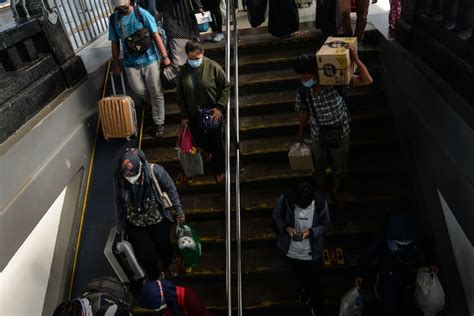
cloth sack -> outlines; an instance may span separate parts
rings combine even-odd
[[[359,316],[362,314],[363,306],[363,301],[358,287],[354,287],[347,292],[343,297],[340,304],[340,309],[339,316]]]
[[[185,268],[193,268],[198,264],[200,256],[201,256],[202,248],[201,242],[199,236],[191,226],[185,224],[181,224],[177,226],[176,233],[177,243],[179,250],[184,262]]]
[[[421,267],[418,271],[415,288],[415,302],[418,308],[423,312],[425,316],[434,316],[444,308],[445,300],[445,294],[442,286],[436,274],[432,273],[429,268],[425,267]]]

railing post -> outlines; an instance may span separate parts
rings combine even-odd
[[[232,235],[231,234],[231,183],[230,160],[231,155],[230,136],[231,131],[230,118],[231,120],[230,111],[230,96],[227,104],[225,118],[225,172],[225,216],[226,238],[225,244],[226,246],[226,292],[227,314],[228,316],[232,316],[232,279],[231,256]],[[230,27],[230,19],[231,7],[228,3],[227,8],[226,31],[225,64],[225,69],[228,81],[230,79],[231,71],[230,70],[230,40],[231,36]]]

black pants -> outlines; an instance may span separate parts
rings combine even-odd
[[[407,271],[385,272],[379,273],[377,277],[376,289],[375,289],[377,297],[379,298],[383,306],[384,316],[396,316],[400,315],[413,316],[421,315],[415,306],[414,301],[414,290],[416,279],[416,271]]]
[[[460,0],[458,6],[456,22],[456,30],[459,31],[464,31],[473,27],[474,27],[474,0]]]
[[[159,259],[163,267],[169,267],[172,260],[172,248],[170,238],[170,231],[172,223],[164,217],[161,222],[156,224],[144,227],[133,226],[131,225],[127,227],[128,240],[132,245],[135,254],[137,259],[144,269],[149,280],[156,280],[160,276]]]
[[[208,153],[212,154],[213,158],[212,163],[216,173],[219,174],[225,172],[225,156],[223,140],[222,129],[220,128],[209,130],[204,130],[200,128],[198,122],[198,118],[190,118],[189,123],[189,127],[194,140],[197,146],[203,149]]]
[[[322,291],[321,280],[322,260],[320,258],[317,262],[311,261],[299,260],[288,258],[292,266],[295,275],[297,279],[300,283],[301,288],[309,291],[311,299],[311,306],[315,311],[318,316],[323,315],[323,295]]]
[[[203,7],[205,11],[210,11],[213,20],[214,21],[209,24],[214,32],[218,33],[222,33],[222,27],[223,21],[220,9],[220,0],[202,0]]]

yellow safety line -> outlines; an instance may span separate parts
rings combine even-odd
[[[97,141],[99,128],[100,124],[100,115],[97,122],[95,137],[92,149],[89,168],[87,180],[86,184],[84,200],[82,210],[77,241],[75,251],[72,271],[71,276],[70,284],[68,292],[68,300],[70,300],[72,295],[72,290],[74,281],[74,277],[77,264],[77,260],[81,238],[85,214],[88,198],[89,189],[92,171],[96,145]],[[105,97],[106,88],[111,64],[111,60],[109,60],[107,65],[106,74],[103,85],[102,94],[101,98]]]
[[[143,135],[144,121],[145,109],[143,106],[141,121],[142,119],[141,124],[139,136],[139,139],[138,148],[141,149],[141,147]]]

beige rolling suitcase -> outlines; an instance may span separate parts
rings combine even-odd
[[[135,107],[133,99],[126,95],[125,85],[123,75],[121,73],[121,82],[123,91],[123,95],[117,95],[113,73],[110,73],[113,95],[102,99],[99,102],[99,108],[100,116],[104,137],[107,141],[111,138],[125,138],[130,141],[131,135],[136,136],[138,131],[137,124],[137,119]]]

